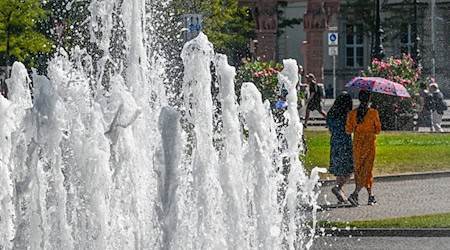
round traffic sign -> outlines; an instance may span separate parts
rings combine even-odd
[[[335,40],[336,42],[337,37],[335,33],[333,33],[330,35],[330,39],[329,37],[330,41],[334,42]]]
[[[338,45],[338,33],[336,32],[332,32],[328,33],[328,45]]]

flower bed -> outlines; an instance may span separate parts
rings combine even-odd
[[[403,85],[408,91],[412,98],[404,98],[382,94],[374,93],[373,97],[372,106],[378,109],[382,124],[383,130],[412,130],[414,126],[413,120],[419,108],[418,99],[418,94],[420,90],[419,85],[419,77],[421,73],[421,68],[417,66],[416,62],[408,55],[404,54],[399,58],[391,56],[381,61],[374,59],[367,69],[360,74],[363,76],[368,76],[381,77]]]
[[[278,98],[278,80],[277,76],[278,72],[282,70],[283,66],[279,63],[275,64],[273,61],[265,62],[258,60],[253,61],[248,58],[242,60],[242,65],[238,67],[236,81],[236,91],[239,98],[240,96],[240,88],[244,82],[253,82],[260,92],[261,92],[263,101],[265,100],[269,100],[271,104],[275,103]]]

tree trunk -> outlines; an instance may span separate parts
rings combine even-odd
[[[7,80],[8,79],[10,75],[9,69],[10,63],[10,37],[8,31],[7,34],[6,41],[7,39],[6,46],[6,70],[5,74]]]
[[[10,25],[12,14],[12,12],[10,12],[7,19],[6,24],[6,70],[5,75],[7,80],[10,76],[10,72],[9,70],[10,62],[10,40],[11,36],[10,29],[11,28]]]

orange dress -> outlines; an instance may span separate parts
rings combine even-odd
[[[376,134],[380,133],[381,129],[381,124],[378,112],[376,109],[369,108],[363,120],[360,124],[357,124],[357,109],[350,111],[348,115],[345,129],[347,134],[354,133],[353,140],[354,168],[355,166],[355,181],[357,186],[363,187],[371,189],[373,185],[373,170],[376,151]]]

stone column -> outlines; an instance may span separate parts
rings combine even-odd
[[[265,61],[276,60],[276,49],[278,22],[276,5],[277,1],[282,1],[280,0],[238,0],[239,6],[246,6],[250,7],[252,14],[253,18],[256,23],[256,28],[255,30],[257,37],[256,51],[255,52],[256,56]],[[294,0],[287,0],[287,2],[291,2]]]
[[[323,30],[312,30],[307,33],[307,40],[304,46],[305,66],[306,66],[305,71],[306,74],[310,73],[314,74],[318,83],[323,83]]]
[[[329,23],[335,21],[335,17],[339,10],[339,0],[308,0],[307,11],[304,16],[303,22],[307,40],[302,43],[301,50],[304,56],[304,66],[305,74],[312,73],[314,74],[318,83],[323,83],[324,74],[323,71],[323,32],[328,30]]]
[[[276,8],[276,0],[259,0],[258,5],[253,10],[253,16],[256,21],[256,32],[258,44],[256,51],[256,56],[265,61],[275,60],[276,35],[278,26],[278,22]]]
[[[275,48],[276,46],[276,33],[265,31],[257,31],[257,39],[258,43],[257,48],[255,52],[257,57],[264,61],[268,61],[275,60],[276,58]]]

